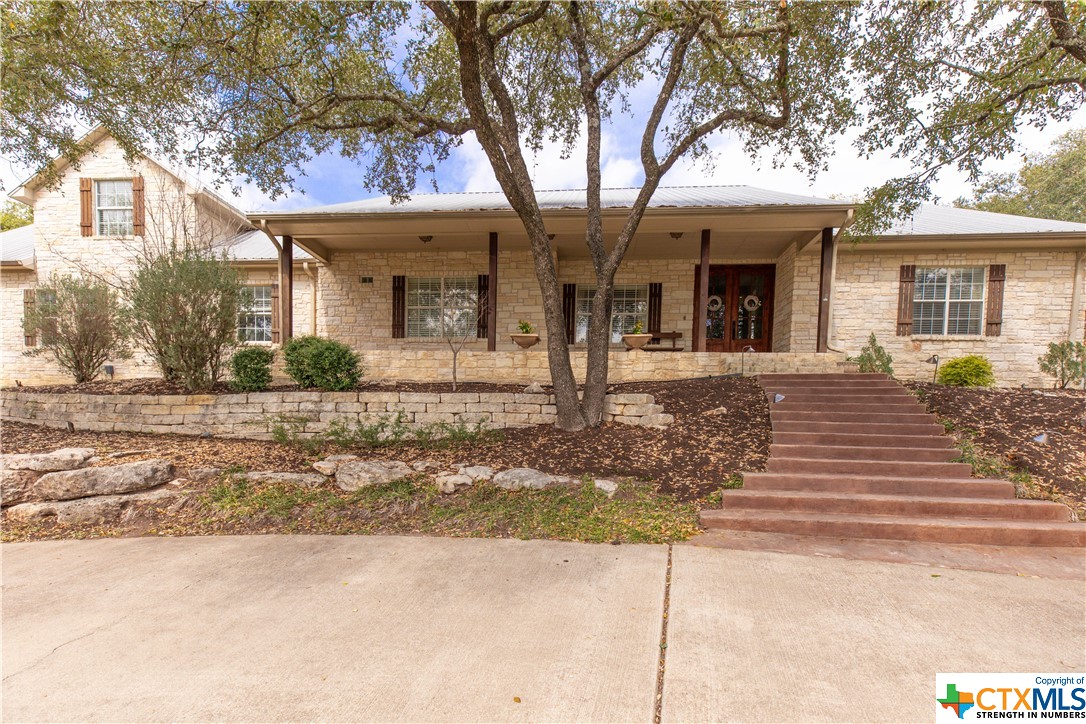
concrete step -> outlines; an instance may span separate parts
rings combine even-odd
[[[972,467],[966,463],[950,462],[879,461],[865,460],[846,460],[803,458],[783,458],[771,456],[767,462],[766,469],[771,472],[818,474],[865,475],[912,478],[970,478]]]
[[[896,383],[890,382],[873,382],[821,385],[816,384],[779,382],[761,385],[767,392],[772,391],[829,395],[835,394],[866,395],[885,395],[889,394],[915,396],[910,394],[907,390]]]
[[[876,406],[884,404],[897,405],[914,405],[919,404],[916,398],[908,394],[856,394],[849,392],[843,392],[836,394],[812,394],[800,392],[787,392],[771,389],[766,392],[767,399],[772,402],[779,393],[785,397],[781,402],[775,402],[774,405],[781,405],[787,403],[796,403],[830,405],[846,404],[855,405],[869,405]]]
[[[794,412],[805,411],[822,413],[827,412],[839,414],[846,413],[892,415],[902,414],[928,414],[927,409],[919,404],[913,399],[883,399],[876,403],[872,402],[853,402],[846,400],[833,401],[829,400],[810,401],[794,400],[786,396],[783,401],[770,403],[770,411],[789,411]]]
[[[871,434],[876,436],[915,437],[927,437],[944,434],[943,426],[933,422],[897,423],[846,422],[827,420],[796,419],[793,415],[793,419],[772,419],[773,434],[784,433],[851,434]]]
[[[788,432],[774,430],[772,438],[774,443],[785,445],[814,445],[847,446],[916,448],[952,448],[954,444],[953,438],[939,435],[907,435],[817,432]]]
[[[870,446],[816,444],[812,445],[778,443],[774,441],[770,447],[770,457],[842,460],[920,462],[949,462],[960,456],[960,451],[953,448],[874,447]]]
[[[841,372],[839,373],[768,373],[756,375],[760,384],[788,381],[803,382],[813,382],[821,384],[835,384],[843,381],[858,382],[896,382],[883,373],[855,373]]]
[[[743,473],[744,486],[745,490],[784,490],[815,493],[824,492],[840,495],[865,494],[929,496],[935,497],[1000,498],[1014,498],[1015,492],[1014,485],[1008,481],[991,479],[969,478],[964,479],[935,477],[918,479],[910,477],[891,476],[761,472]]]
[[[863,412],[849,411],[845,412],[829,410],[822,411],[808,410],[782,409],[778,404],[770,408],[771,422],[775,425],[777,421],[802,422],[824,422],[898,424],[930,424],[935,422],[935,418],[918,406],[901,411],[873,411]]]
[[[723,510],[764,510],[875,515],[893,515],[911,517],[956,517],[1007,520],[1029,520],[1070,521],[1070,511],[1066,506],[1050,501],[990,498],[942,497],[924,497],[903,495],[853,494],[843,496],[837,493],[737,489],[724,491]]]
[[[917,517],[785,512],[781,511],[708,510],[701,513],[701,524],[708,528],[757,531],[853,538],[902,540],[991,545],[1008,545],[1074,547],[1086,546],[1086,524],[1069,522],[998,520],[963,518]]]

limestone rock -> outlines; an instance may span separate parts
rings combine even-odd
[[[490,480],[494,475],[494,470],[487,466],[460,466],[457,473],[462,476],[466,476],[473,481],[482,480]]]
[[[612,498],[618,490],[618,484],[613,481],[605,479],[594,480],[594,487],[599,490],[605,493],[608,498]]]
[[[167,460],[151,459],[114,466],[79,469],[48,473],[39,478],[33,488],[33,494],[44,500],[67,500],[92,496],[109,495],[153,488],[174,479],[176,471]]]
[[[411,464],[412,469],[418,472],[424,472],[436,468],[441,467],[440,463],[430,460],[419,460]]]
[[[195,482],[208,482],[219,478],[224,472],[223,468],[211,467],[203,467],[199,468],[193,468],[189,469],[183,473],[184,477],[189,480]]]
[[[338,467],[336,475],[336,483],[342,490],[353,491],[364,487],[387,484],[409,476],[415,472],[411,467],[400,461],[364,461],[359,460],[345,462]]]
[[[55,517],[58,523],[99,525],[113,523],[119,520],[123,512],[136,503],[147,502],[166,504],[174,502],[184,495],[172,485],[154,490],[127,494],[107,495],[71,500],[25,503],[11,507],[7,511],[11,519],[19,521],[38,520]]]
[[[724,406],[720,406],[706,411],[701,414],[708,415],[723,415],[728,413],[728,409]]]
[[[674,416],[670,414],[654,414],[650,415],[646,415],[640,418],[640,426],[661,429],[665,428],[674,422]]]
[[[359,456],[353,455],[333,455],[312,464],[313,468],[323,475],[328,476],[334,476],[340,465],[346,462],[357,460]]]
[[[544,394],[544,388],[537,382],[533,382],[525,387],[523,391],[526,394]]]
[[[627,404],[622,413],[627,416],[648,416],[657,415],[663,413],[664,409],[662,405],[654,404]]]
[[[472,478],[466,475],[455,474],[446,474],[436,477],[435,482],[440,491],[445,494],[451,494],[462,488],[469,487],[473,484]]]
[[[255,471],[246,473],[242,477],[246,480],[252,482],[282,483],[298,485],[305,487],[311,487],[318,486],[324,483],[326,479],[325,475],[314,473],[294,473],[270,471]]]
[[[557,485],[569,485],[574,481],[569,477],[551,475],[531,468],[517,468],[503,471],[494,476],[492,481],[495,485],[509,490],[528,489],[542,489]]]
[[[8,470],[0,469],[0,505],[6,507],[28,501],[33,499],[32,486],[38,478],[38,473],[28,470]]]
[[[27,470],[41,472],[49,472],[73,470],[84,466],[87,460],[95,456],[95,450],[91,448],[66,448],[47,453],[33,453],[0,455],[0,467],[10,470]]]

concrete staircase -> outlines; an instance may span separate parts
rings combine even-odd
[[[972,478],[970,465],[954,461],[960,454],[935,418],[906,390],[883,374],[834,374],[766,374],[758,378],[770,401],[773,438],[766,472],[744,474],[744,488],[724,491],[723,509],[702,511],[701,522],[708,528],[824,536],[975,544],[1086,547],[1086,524],[1071,521],[1069,508],[1056,502],[1016,499],[1012,482]],[[785,396],[780,402],[772,402],[777,394]]]

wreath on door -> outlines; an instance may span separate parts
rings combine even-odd
[[[716,312],[720,310],[723,306],[723,302],[722,297],[715,295],[709,297],[707,304],[708,311],[712,312]]]
[[[749,312],[753,312],[760,308],[762,302],[758,296],[754,294],[750,294],[745,297],[742,303],[744,308]]]

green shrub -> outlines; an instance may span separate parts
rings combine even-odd
[[[995,380],[991,364],[986,358],[980,355],[968,355],[963,357],[952,359],[943,364],[939,369],[937,379],[940,384],[965,387],[985,387],[993,385]]]
[[[343,343],[315,336],[304,336],[290,340],[283,348],[286,373],[303,388],[315,388],[326,391],[340,391],[350,389],[357,385],[363,373],[359,356]]]
[[[876,336],[873,332],[869,337],[867,343],[861,350],[860,355],[849,360],[858,365],[860,373],[883,373],[893,378],[892,357],[878,342]]]
[[[1069,341],[1064,341],[1059,343],[1050,343],[1045,354],[1038,358],[1039,367],[1042,372],[1056,378],[1055,386],[1062,389],[1079,381],[1086,379],[1086,344]]]
[[[272,382],[271,366],[274,360],[274,352],[268,348],[253,346],[240,348],[232,357],[230,363],[232,375],[231,387],[240,392],[253,392],[266,390]]]

